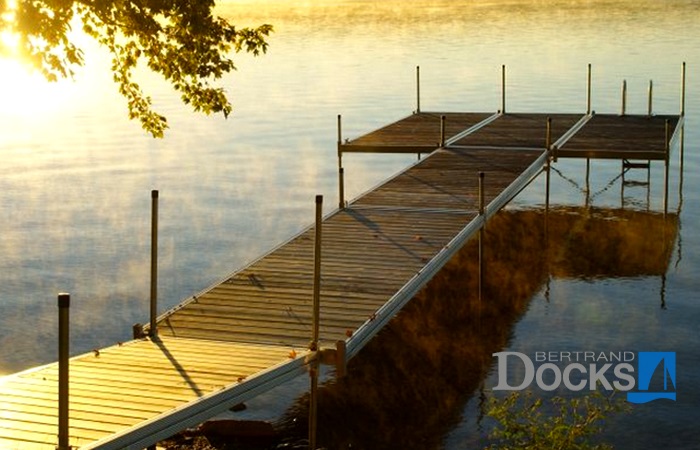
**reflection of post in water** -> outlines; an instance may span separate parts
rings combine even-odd
[[[483,379],[479,386],[478,407],[478,416],[476,421],[477,427],[477,431],[482,434],[484,430],[482,424],[483,420],[486,416],[488,408],[488,398],[485,391],[485,384]]]
[[[667,310],[665,298],[666,286],[666,274],[664,273],[661,277],[661,287],[660,292],[661,304],[660,306],[662,310]]]
[[[591,192],[590,187],[590,158],[586,158],[586,162],[585,185],[585,206],[588,207],[590,206],[590,196]]]
[[[679,187],[679,197],[677,209],[678,229],[677,256],[675,266],[678,267],[682,258],[682,235],[681,231],[682,227],[681,220],[681,212],[683,204],[684,169],[683,162],[684,140],[684,125],[681,129],[680,142],[680,152]]]

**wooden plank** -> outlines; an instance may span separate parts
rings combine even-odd
[[[57,383],[39,380],[22,378],[19,378],[3,388],[2,393],[9,395],[52,395],[57,399]],[[81,386],[73,386],[70,391],[71,397],[71,402],[79,402],[85,404],[91,404],[102,403],[106,401],[110,401],[124,404],[125,397],[122,392],[104,391],[92,389],[86,389]],[[128,405],[151,405],[158,406],[160,410],[176,407],[182,403],[182,401],[171,397],[160,397],[147,392],[140,392],[138,393],[132,393],[128,399]]]
[[[108,414],[104,414],[92,413],[88,414],[71,412],[70,419],[72,428],[109,433],[117,432],[125,426],[132,426],[140,421],[136,418],[130,418]],[[18,421],[31,424],[44,424],[49,425],[57,429],[58,424],[57,409],[53,408],[28,407],[22,408],[16,407],[12,407],[8,405],[10,407],[0,410],[0,420]]]
[[[39,435],[33,434],[28,435],[20,433],[14,433],[14,438],[12,439],[4,437],[0,437],[0,448],[7,450],[55,450],[57,438],[54,437],[51,441],[47,442],[41,441],[32,441]],[[50,436],[46,436],[47,441]]]
[[[58,419],[56,418],[54,423],[46,423],[36,418],[28,421],[5,419],[0,419],[0,438],[29,439],[33,439],[42,442],[48,441],[50,437],[56,434],[58,429]],[[71,438],[80,441],[93,441],[109,435],[115,431],[122,429],[124,427],[114,427],[104,426],[111,430],[106,430],[86,428],[80,428],[84,426],[92,427],[94,424],[90,422],[80,422],[71,424],[70,431]]]
[[[161,408],[155,408],[150,411],[146,411],[142,408],[137,408],[129,409],[123,408],[123,402],[108,404],[94,402],[86,403],[77,402],[71,399],[71,417],[82,418],[86,419],[92,417],[96,414],[107,416],[122,417],[130,419],[132,423],[147,419],[161,412]],[[40,398],[29,396],[12,396],[4,394],[0,396],[0,409],[10,411],[34,411],[45,414],[57,414],[56,396],[47,396]]]

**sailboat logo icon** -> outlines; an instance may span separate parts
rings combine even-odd
[[[676,352],[638,352],[638,392],[627,392],[627,400],[632,403],[645,403],[659,399],[665,399],[676,400]],[[653,377],[659,367],[661,368],[661,374],[663,378],[663,390],[658,389],[662,386],[654,386],[654,391],[650,390],[650,386]]]

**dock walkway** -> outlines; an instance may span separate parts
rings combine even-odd
[[[376,334],[491,217],[539,175],[553,157],[636,158],[666,160],[683,122],[683,116],[626,116],[566,114],[432,113],[420,112],[354,140],[339,143],[338,149],[342,170],[342,154],[356,152],[410,152],[430,154],[412,166],[324,218],[322,247],[320,339],[322,348],[344,348],[346,359],[352,358]],[[140,339],[74,357],[70,363],[70,445],[83,449],[142,449],[305,372],[310,354],[314,260],[314,227],[310,227],[258,259],[159,317],[157,337]],[[0,447],[8,449],[52,449],[57,447],[57,364],[51,364],[0,379]],[[480,215],[479,173],[483,173],[483,196],[485,208]],[[552,119],[547,139],[547,117]]]

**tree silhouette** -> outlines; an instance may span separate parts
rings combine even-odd
[[[243,51],[258,55],[267,51],[266,37],[272,32],[272,26],[267,24],[254,28],[237,28],[226,20],[213,14],[214,0],[0,0],[0,31],[16,36],[18,49],[22,57],[51,81],[73,76],[75,69],[83,64],[83,50],[74,42],[75,36],[70,33],[73,27],[79,27],[111,52],[113,77],[121,94],[127,101],[130,119],[138,119],[144,129],[156,137],[162,137],[167,126],[167,119],[153,110],[151,100],[134,80],[134,70],[139,63],[145,63],[150,70],[159,74],[179,92],[184,103],[201,112],[230,114],[232,107],[223,89],[214,84],[222,75],[237,69],[229,55]]]

